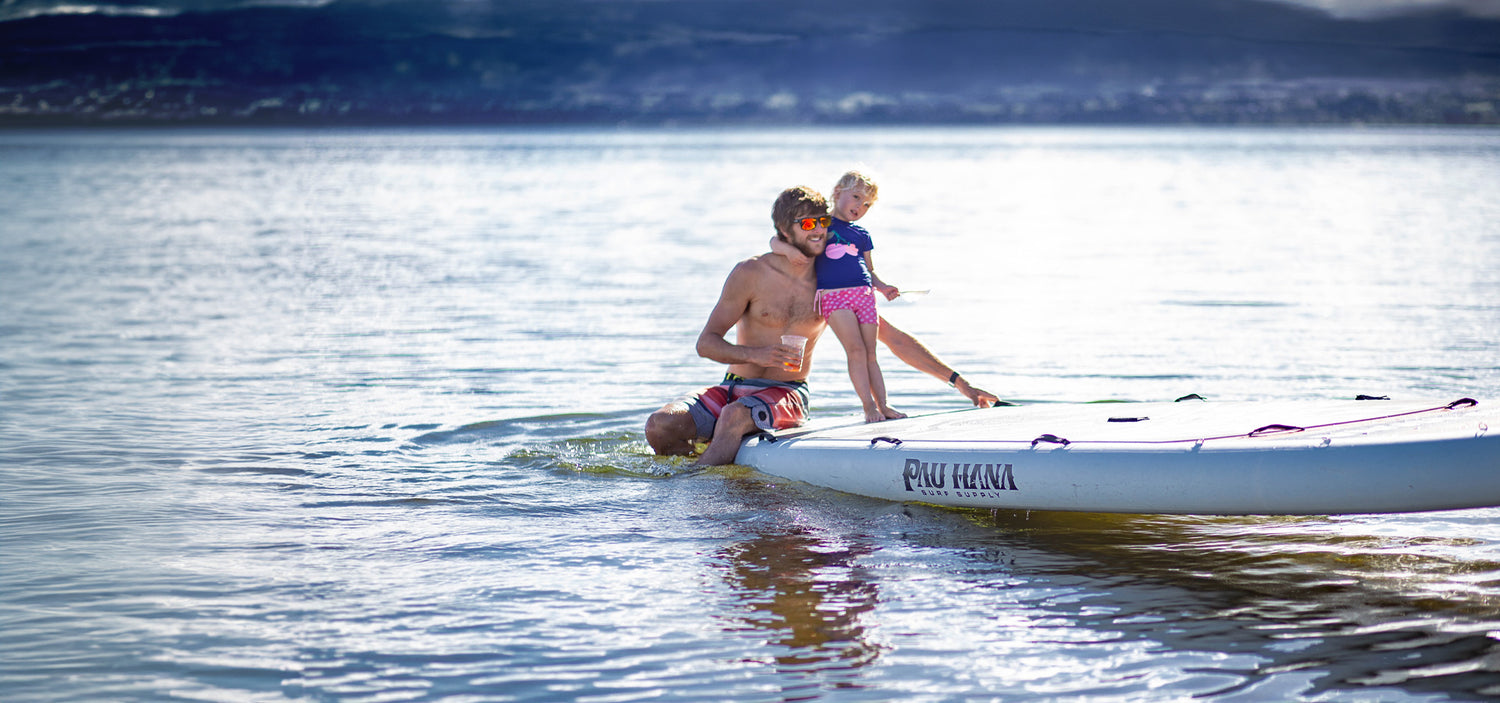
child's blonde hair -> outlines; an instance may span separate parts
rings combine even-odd
[[[832,194],[836,200],[841,193],[852,190],[862,193],[872,202],[878,199],[878,187],[870,176],[856,170],[850,170],[843,175],[834,186]]]

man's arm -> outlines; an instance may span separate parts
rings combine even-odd
[[[697,340],[696,351],[702,357],[729,365],[750,364],[766,368],[785,362],[795,362],[798,358],[796,354],[779,346],[755,347],[745,346],[729,342],[725,337],[749,310],[756,281],[755,262],[747,261],[737,265],[727,278],[720,296]]]
[[[878,340],[886,345],[899,359],[913,368],[951,384],[977,407],[990,407],[994,405],[1011,405],[988,392],[972,386],[960,375],[940,359],[914,337],[890,324],[885,318],[881,317],[879,321]]]

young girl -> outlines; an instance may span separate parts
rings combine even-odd
[[[886,284],[875,274],[870,252],[874,246],[867,232],[853,223],[865,215],[876,199],[878,188],[870,178],[856,171],[850,171],[842,176],[833,189],[832,206],[833,222],[829,228],[826,248],[816,261],[818,311],[825,318],[844,348],[851,381],[861,401],[867,423],[906,416],[888,406],[885,385],[875,354],[879,319],[874,296],[876,289],[890,301],[900,294],[896,287]],[[780,242],[773,239],[772,250],[777,253]]]

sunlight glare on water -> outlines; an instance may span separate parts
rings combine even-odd
[[[1500,695],[1500,541],[1494,509],[1403,515],[1238,518],[960,511],[858,498],[730,467],[704,471],[648,453],[642,427],[650,410],[721,375],[693,346],[729,268],[766,249],[775,194],[796,183],[825,189],[856,164],[878,177],[881,197],[867,218],[878,272],[901,288],[932,293],[881,308],[976,384],[1017,402],[1348,398],[1363,392],[1400,398],[1500,398],[1500,211],[1490,194],[1500,177],[1500,135],[1484,130],[1072,129],[838,129],[830,130],[35,131],[0,134],[0,563],[0,687],[6,700],[974,700],[1478,700]],[[913,413],[957,410],[965,401],[944,384],[881,357],[894,406]],[[811,375],[815,416],[857,413],[838,346],[824,340]]]

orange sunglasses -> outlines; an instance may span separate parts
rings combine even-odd
[[[800,219],[800,226],[802,230],[809,231],[820,225],[826,228],[831,225],[832,218],[829,216],[823,216],[821,217],[809,217]]]

